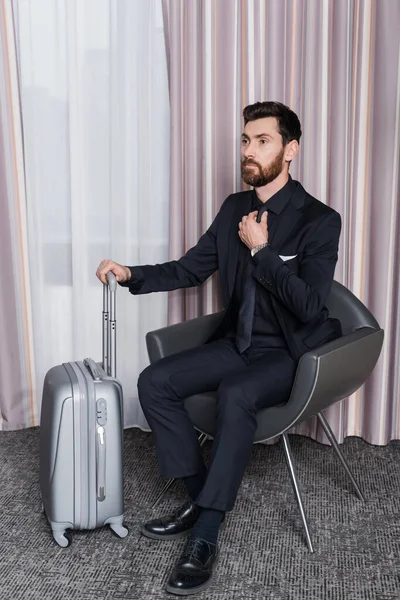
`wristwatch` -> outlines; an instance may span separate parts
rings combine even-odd
[[[267,242],[264,243],[256,246],[251,249],[251,256],[253,257],[257,252],[265,247],[269,246],[269,243]]]

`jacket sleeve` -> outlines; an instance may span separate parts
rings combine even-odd
[[[338,257],[338,247],[341,228],[341,217],[337,212],[333,211],[327,214],[316,227],[302,255],[297,275],[292,271],[272,248],[268,246],[257,253],[253,259],[256,264],[254,275],[260,284],[277,297],[281,303],[297,317],[303,323],[313,320],[323,308],[330,290]]]
[[[216,237],[221,216],[222,206],[210,227],[201,237],[196,245],[177,261],[171,261],[161,264],[130,267],[132,278],[120,285],[128,287],[131,294],[143,294],[160,291],[169,291],[177,289],[199,286],[209,278],[218,268],[218,259]]]

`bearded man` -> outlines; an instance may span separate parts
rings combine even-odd
[[[244,125],[241,144],[241,169],[243,181],[254,188],[250,191],[232,194],[225,200],[211,225],[194,247],[178,260],[156,265],[127,267],[109,260],[101,261],[96,274],[105,284],[107,272],[112,271],[120,284],[128,287],[132,295],[199,286],[218,269],[225,316],[210,340],[203,346],[164,358],[143,370],[138,381],[139,400],[152,431],[161,473],[166,478],[181,478],[186,486],[188,501],[171,514],[143,523],[142,533],[152,539],[163,540],[190,535],[187,545],[169,577],[166,591],[179,595],[189,595],[204,589],[209,584],[219,551],[217,541],[219,528],[227,512],[232,510],[252,449],[258,410],[288,401],[298,361],[302,354],[341,335],[340,322],[330,318],[325,303],[332,283],[337,257],[342,218],[336,211],[312,197],[289,174],[290,163],[298,155],[301,127],[297,114],[279,102],[258,102],[243,109]],[[212,445],[210,464],[206,469],[195,431],[184,408],[184,398],[207,391],[218,391],[216,432]]]

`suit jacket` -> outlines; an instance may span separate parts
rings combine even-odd
[[[339,320],[329,318],[328,310],[324,305],[332,284],[338,253],[338,245],[341,228],[341,219],[339,214],[307,193],[299,182],[295,182],[296,190],[288,204],[277,218],[280,222],[274,223],[273,234],[269,239],[270,245],[258,252],[253,259],[255,263],[254,276],[265,291],[270,294],[273,307],[291,353],[295,360],[309,350],[338,337],[342,334]],[[240,192],[227,197],[210,227],[193,247],[181,259],[161,264],[130,267],[132,275],[131,281],[125,283],[133,294],[140,294],[199,286],[219,268],[220,285],[225,316],[210,341],[223,336],[230,326],[230,306],[234,287],[239,248],[242,243],[238,235],[238,222],[251,211],[251,192]]]

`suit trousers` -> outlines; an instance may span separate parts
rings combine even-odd
[[[224,511],[232,510],[246,468],[250,460],[257,422],[256,414],[261,409],[288,401],[295,376],[296,364],[286,348],[272,348],[250,353],[244,358],[237,350],[233,340],[222,339],[166,357],[147,367],[140,375],[138,381],[139,400],[152,432],[161,473],[164,478],[184,478],[204,471],[204,464],[196,432],[184,406],[184,399],[194,394],[217,390],[217,419],[209,466],[204,486],[196,500],[198,506]]]

